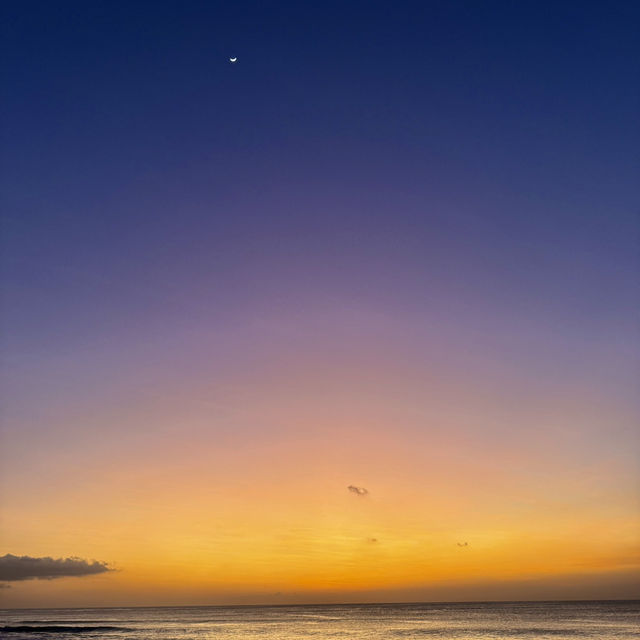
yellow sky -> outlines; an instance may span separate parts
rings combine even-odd
[[[14,554],[66,556],[70,554],[110,562],[115,572],[92,577],[16,582],[1,594],[6,606],[73,604],[199,603],[357,600],[374,591],[382,600],[428,590],[428,596],[451,598],[451,585],[466,586],[464,597],[473,599],[476,582],[546,581],[614,574],[627,575],[640,567],[638,524],[630,508],[636,495],[631,487],[622,490],[604,461],[590,478],[580,469],[563,467],[562,459],[540,449],[511,450],[492,444],[490,452],[479,442],[467,442],[444,430],[407,438],[378,424],[386,419],[371,415],[368,425],[309,423],[303,432],[287,424],[251,440],[231,434],[217,444],[196,425],[188,438],[184,428],[154,443],[122,437],[118,458],[97,450],[90,463],[64,461],[46,472],[51,483],[22,488],[19,500],[5,497],[3,545]],[[368,489],[362,497],[346,488],[351,484]],[[628,576],[618,589],[621,597],[629,591]],[[475,598],[482,599],[484,586],[477,588]],[[581,592],[567,588],[566,598]],[[538,470],[545,456],[544,473]]]
[[[10,438],[12,455],[3,458],[1,551],[16,555],[88,558],[108,562],[116,571],[94,576],[14,582],[0,594],[4,606],[50,606],[390,600],[576,597],[630,597],[640,563],[640,542],[633,448],[622,449],[607,429],[632,443],[633,417],[609,401],[595,400],[576,384],[557,391],[540,380],[503,379],[497,386],[495,370],[474,371],[403,358],[385,348],[363,352],[294,354],[229,370],[221,381],[208,369],[196,368],[189,377],[162,377],[128,395],[83,397],[36,417],[48,426],[38,432],[37,447],[26,419]],[[351,484],[368,489],[362,497],[346,488]]]

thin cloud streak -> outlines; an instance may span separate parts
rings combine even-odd
[[[0,581],[17,581],[33,579],[51,579],[67,577],[79,577],[104,573],[113,570],[105,562],[95,561],[89,561],[76,557],[61,558],[18,556],[7,554],[0,558]]]

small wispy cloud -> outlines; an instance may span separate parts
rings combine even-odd
[[[76,557],[61,558],[18,556],[7,554],[0,558],[0,581],[8,582],[35,579],[53,579],[65,577],[79,577],[104,573],[113,570],[105,562],[95,561],[89,561]]]
[[[373,537],[369,538],[368,537],[367,542],[374,544],[373,543],[378,543],[378,539]]]
[[[464,543],[458,542],[456,543],[458,547],[467,547],[469,546],[468,542],[465,541]]]
[[[358,496],[364,496],[368,494],[369,492],[366,488],[353,485],[349,485],[347,488],[348,490]]]

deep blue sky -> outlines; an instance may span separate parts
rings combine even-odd
[[[301,288],[355,297],[419,296],[427,279],[455,292],[506,299],[532,313],[546,308],[577,330],[606,317],[608,331],[626,330],[635,305],[638,118],[638,6],[632,2],[423,2],[417,3],[5,2],[3,20],[3,171],[5,321],[12,349],[40,349],[99,336],[155,321],[161,311],[198,313],[196,289],[216,286],[226,306],[244,290],[246,299]]]
[[[86,349],[91,344],[123,345],[187,319],[226,321],[271,308],[303,307],[311,298],[339,306],[347,301],[410,313],[438,309],[442,319],[467,317],[497,336],[518,325],[547,341],[578,340],[577,349],[598,339],[623,355],[636,338],[638,86],[638,8],[635,3],[447,2],[393,3],[5,2],[3,21],[3,265],[5,345],[10,359]],[[617,371],[628,381],[631,363]]]

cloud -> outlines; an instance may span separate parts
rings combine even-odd
[[[370,543],[377,543],[378,541],[378,539],[373,537],[369,538],[366,540]]]
[[[456,543],[458,547],[465,547],[469,546],[468,542],[464,541],[466,542],[462,543],[458,542]]]
[[[78,577],[103,573],[113,570],[105,562],[89,561],[76,557],[62,558],[19,556],[8,554],[0,557],[0,581],[18,581],[32,579],[52,579],[66,577]]]
[[[349,491],[359,496],[364,496],[368,494],[370,492],[365,488],[352,485],[347,486],[348,491]]]

